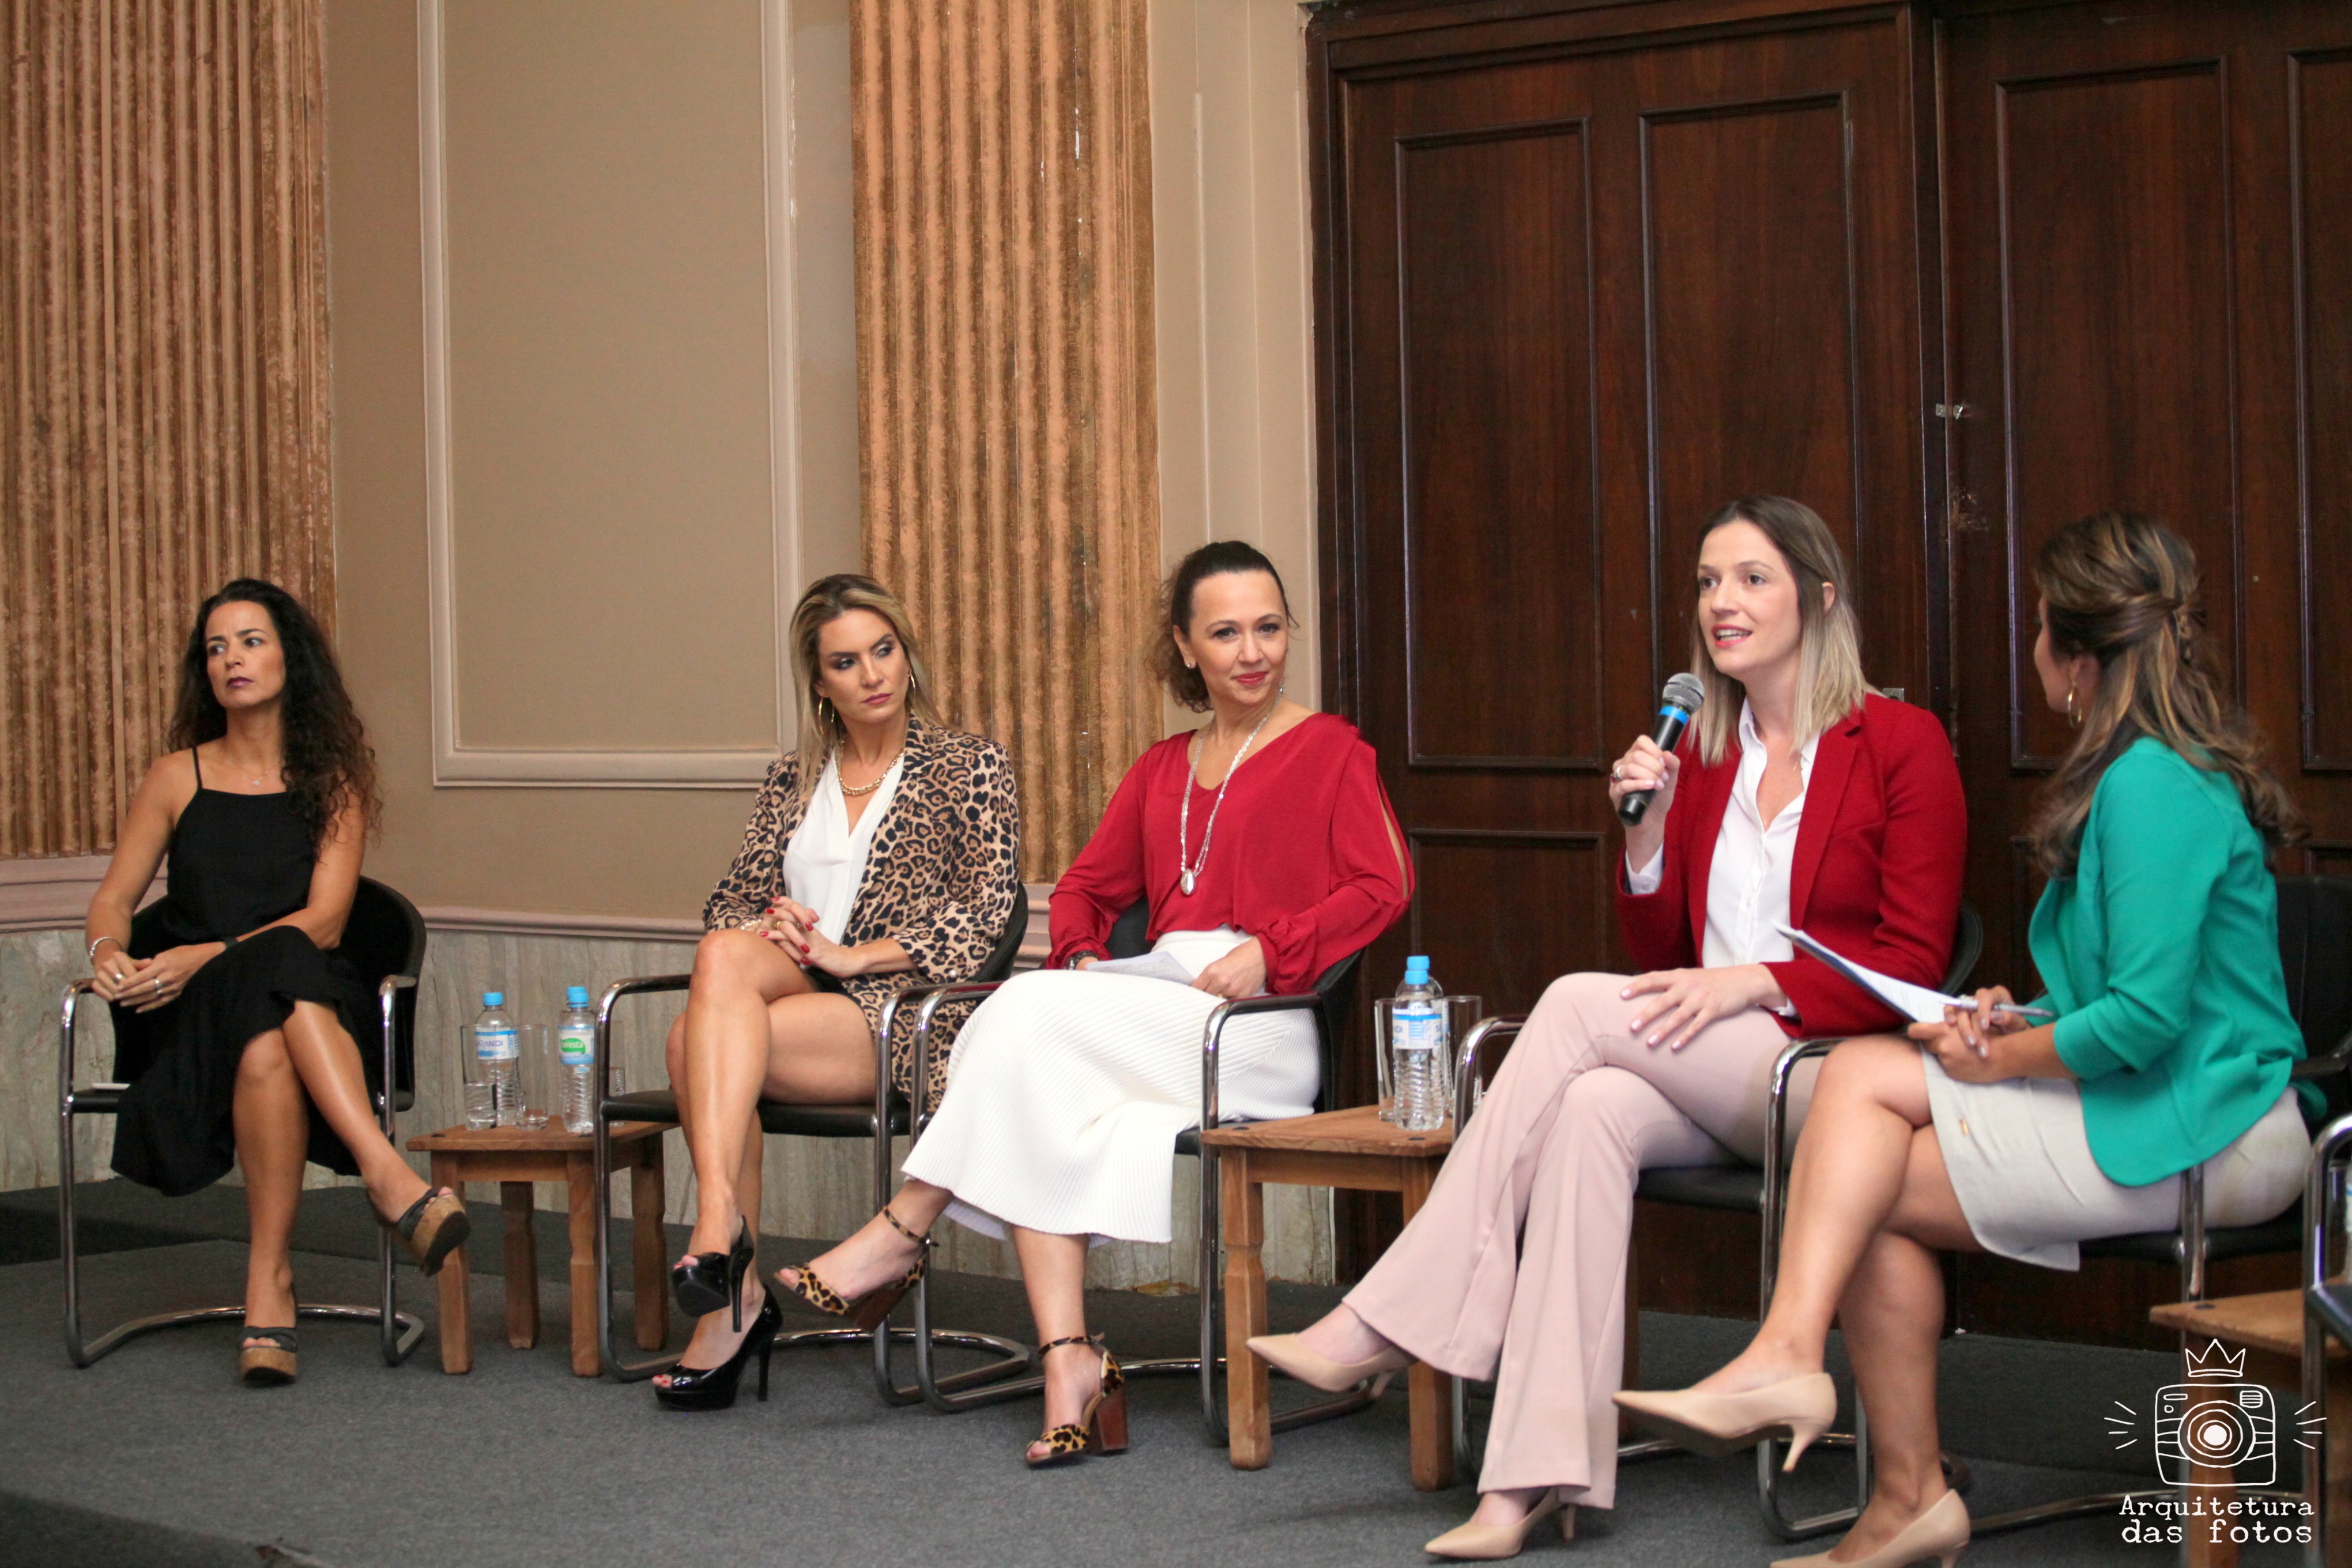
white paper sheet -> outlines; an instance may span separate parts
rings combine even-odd
[[[1193,976],[1170,953],[1160,950],[1129,959],[1099,961],[1087,966],[1087,973],[1121,974],[1170,981],[1188,986],[1193,983]]]
[[[1899,1014],[1916,1022],[1941,1022],[1946,1006],[1975,1011],[1975,998],[1953,996],[1889,976],[1855,963],[1830,950],[1804,933],[1784,923],[1776,922],[1776,929],[1797,948],[1811,955],[1860,987],[1880,998]],[[2031,1018],[2046,1018],[2052,1016],[2037,1009],[2002,1007],[2000,1011]]]

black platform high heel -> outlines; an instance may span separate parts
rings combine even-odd
[[[667,1386],[656,1385],[656,1400],[666,1408],[688,1411],[724,1410],[733,1405],[743,1368],[755,1353],[759,1363],[758,1397],[762,1403],[768,1399],[770,1359],[782,1318],[773,1296],[763,1293],[762,1305],[733,1353],[717,1367],[706,1368],[673,1367]]]
[[[672,1268],[670,1278],[674,1301],[682,1314],[696,1319],[731,1307],[730,1330],[741,1330],[740,1286],[752,1263],[755,1247],[747,1219],[740,1215],[735,1238],[728,1253],[706,1252],[694,1255]]]

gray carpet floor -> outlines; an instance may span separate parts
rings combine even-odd
[[[862,1351],[824,1348],[779,1358],[772,1400],[698,1416],[658,1410],[649,1390],[569,1375],[561,1219],[541,1215],[542,1341],[528,1352],[504,1344],[502,1284],[494,1272],[475,1279],[475,1372],[442,1374],[433,1330],[404,1368],[382,1366],[371,1326],[305,1323],[300,1382],[284,1390],[250,1390],[233,1383],[234,1330],[222,1324],[150,1335],[81,1372],[68,1364],[59,1338],[52,1194],[0,1197],[0,1560],[25,1568],[472,1565],[806,1561],[831,1568],[1124,1563],[1215,1565],[1422,1563],[1421,1542],[1466,1516],[1472,1490],[1417,1494],[1407,1480],[1405,1406],[1400,1393],[1361,1416],[1278,1436],[1269,1469],[1237,1473],[1203,1437],[1190,1380],[1137,1382],[1130,1454],[1033,1475],[1019,1461],[1040,1412],[1033,1399],[950,1416],[884,1406],[872,1393]],[[2148,1442],[2115,1454],[2103,1416],[2116,1400],[2145,1414],[2173,1364],[2162,1356],[1969,1337],[1948,1343],[1944,1360],[1946,1444],[1973,1461],[1977,1512],[2120,1484],[2144,1484]],[[86,1321],[234,1299],[242,1279],[240,1194],[226,1189],[170,1204],[117,1182],[89,1189]],[[1754,1462],[1678,1458],[1628,1467],[1614,1511],[1582,1510],[1574,1544],[1544,1538],[1526,1560],[1614,1565],[1764,1564],[1789,1552],[1761,1527],[1752,1505]],[[356,1193],[333,1191],[305,1201],[298,1285],[311,1300],[373,1300],[372,1233]],[[1971,1566],[2168,1561],[2123,1539],[2118,1520],[2096,1519],[1983,1540],[1967,1556]],[[1742,1323],[1645,1313],[1643,1382],[1668,1386],[1703,1374],[1744,1341]],[[1179,1354],[1192,1337],[1192,1299],[1101,1292],[1089,1310],[1129,1355]],[[1013,1282],[946,1276],[934,1291],[939,1321],[1024,1336],[1025,1315]],[[1796,1508],[1829,1507],[1851,1484],[1850,1460],[1809,1457],[1792,1491]],[[1305,1322],[1337,1292],[1278,1286],[1272,1307],[1276,1322]],[[477,1205],[477,1258],[497,1258],[498,1210]],[[403,1270],[403,1303],[431,1317],[431,1283]],[[2248,1565],[2297,1562],[2294,1552],[2252,1549]],[[798,1257],[802,1244],[769,1241],[767,1257]]]

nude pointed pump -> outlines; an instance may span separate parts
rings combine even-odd
[[[1561,1537],[1566,1541],[1574,1539],[1574,1510],[1558,1488],[1546,1492],[1517,1522],[1510,1525],[1480,1524],[1473,1520],[1425,1543],[1423,1550],[1431,1554],[1453,1560],[1501,1560],[1515,1557],[1524,1549],[1530,1535],[1544,1520],[1557,1515]]]
[[[1943,1568],[1951,1568],[1970,1540],[1970,1522],[1966,1507],[1957,1491],[1948,1491],[1906,1525],[1886,1546],[1865,1557],[1833,1563],[1828,1552],[1776,1561],[1771,1568],[1905,1568],[1927,1560],[1936,1559]]]
[[[1340,1393],[1368,1379],[1380,1378],[1384,1388],[1388,1379],[1411,1365],[1413,1358],[1394,1345],[1363,1361],[1347,1363],[1334,1362],[1307,1348],[1299,1334],[1253,1336],[1246,1341],[1248,1349],[1272,1366],[1297,1380],[1325,1392]]]
[[[1825,1372],[1790,1377],[1752,1391],[1726,1394],[1695,1391],[1624,1391],[1612,1397],[1642,1427],[1665,1436],[1695,1452],[1718,1457],[1749,1447],[1767,1436],[1786,1428],[1791,1440],[1782,1470],[1792,1471],[1801,1452],[1828,1429],[1836,1411],[1835,1385]]]

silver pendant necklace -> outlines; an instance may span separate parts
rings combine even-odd
[[[1221,784],[1208,820],[1197,860],[1188,860],[1189,807],[1195,783],[1194,773],[1198,763],[1188,761],[1180,812],[1180,885],[1182,894],[1189,897],[1193,893],[1199,873],[1205,868],[1216,820],[1230,784],[1246,753],[1282,700],[1279,689],[1276,700],[1242,744]]]

